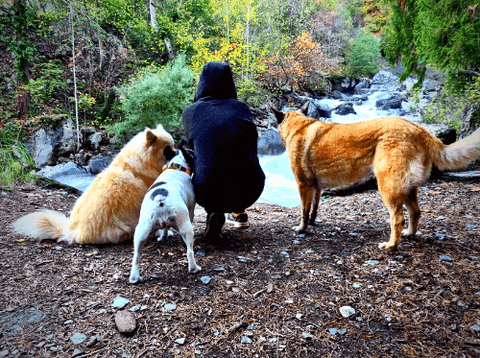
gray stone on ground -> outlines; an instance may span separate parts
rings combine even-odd
[[[0,323],[5,322],[9,323],[3,330],[4,333],[18,333],[22,331],[22,327],[28,327],[39,324],[46,316],[46,314],[34,307],[26,309],[22,309],[15,311],[3,313],[0,314]]]
[[[116,313],[115,318],[115,322],[118,329],[120,333],[125,335],[129,335],[133,334],[136,328],[136,321],[133,313],[123,310],[125,311],[120,311]]]

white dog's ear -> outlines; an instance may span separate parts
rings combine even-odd
[[[193,171],[194,165],[194,151],[185,147],[186,146],[183,146],[179,148],[188,164],[191,170],[192,169]]]

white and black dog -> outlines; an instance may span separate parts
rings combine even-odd
[[[143,280],[139,272],[140,252],[144,247],[150,234],[155,230],[161,239],[165,238],[168,234],[168,229],[173,228],[180,234],[187,247],[188,271],[194,274],[202,269],[195,261],[193,248],[194,238],[193,221],[194,217],[195,199],[191,175],[191,168],[193,168],[193,152],[183,147],[178,150],[165,151],[164,155],[169,161],[163,171],[149,189],[142,203],[139,220],[134,233],[134,253],[129,281],[134,284]]]

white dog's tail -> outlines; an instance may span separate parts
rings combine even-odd
[[[49,210],[42,210],[28,214],[20,218],[13,223],[12,226],[13,231],[19,234],[41,240],[48,239],[57,239],[60,241],[67,241],[69,244],[71,241],[66,234],[70,219],[60,212]]]
[[[460,169],[467,166],[469,164],[476,158],[480,156],[480,129],[478,129],[469,136],[462,139],[449,145],[445,146],[434,161],[434,163],[440,170],[451,169],[449,170]]]

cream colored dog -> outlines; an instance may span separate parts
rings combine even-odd
[[[13,231],[20,234],[40,239],[56,239],[73,244],[95,244],[118,243],[132,238],[139,218],[141,204],[148,189],[159,175],[167,161],[163,153],[166,148],[174,151],[174,142],[172,136],[159,124],[155,130],[147,129],[130,140],[104,171],[99,174],[88,188],[78,199],[74,206],[70,218],[59,212],[48,210],[44,210],[32,213],[20,218],[12,224]]]
[[[308,224],[314,225],[322,189],[342,186],[357,182],[375,172],[380,194],[390,213],[391,235],[390,240],[379,245],[382,249],[395,249],[400,241],[404,220],[403,203],[406,207],[409,215],[409,225],[405,235],[415,235],[418,227],[420,212],[417,197],[417,188],[428,179],[433,164],[441,170],[462,168],[471,162],[480,155],[480,128],[468,137],[449,145],[445,145],[422,126],[399,117],[388,117],[344,125],[321,121],[307,116],[308,103],[301,110],[284,113],[273,109],[279,125],[278,130],[288,153],[292,169],[298,185],[301,202],[301,221],[296,231],[305,232]]]

